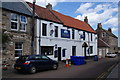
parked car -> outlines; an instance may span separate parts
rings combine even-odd
[[[107,53],[107,57],[116,57],[117,54],[115,53]]]
[[[26,55],[19,57],[16,61],[15,66],[14,64],[14,69],[18,71],[26,71],[30,73],[34,73],[38,70],[48,69],[52,69],[56,70],[58,67],[58,62],[53,60],[48,57],[44,55]]]

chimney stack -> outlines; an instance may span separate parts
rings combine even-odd
[[[102,24],[100,23],[98,23],[98,28],[102,28]]]
[[[108,31],[112,33],[112,32],[111,28],[108,28]]]
[[[87,15],[84,20],[84,22],[88,23],[88,20]]]
[[[47,6],[46,4],[46,8],[50,10],[52,10],[52,6],[49,2]]]

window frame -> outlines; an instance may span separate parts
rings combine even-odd
[[[83,31],[83,37],[84,35],[83,40],[85,40],[85,35],[86,37],[85,31]]]
[[[75,31],[76,30],[72,29],[72,39],[75,39]]]
[[[58,37],[58,26],[55,26],[55,37]]]
[[[104,31],[102,34],[102,38],[103,38],[107,35],[106,34]]]
[[[13,50],[18,51],[22,51],[21,56],[23,53],[23,42],[15,42],[15,49]],[[20,49],[16,49],[16,45],[17,43],[21,43],[22,47],[21,45],[22,48]],[[17,57],[19,57],[18,55]],[[15,52],[15,54],[16,54],[16,53]],[[15,55],[15,57],[16,57],[16,56]]]
[[[91,32],[91,41],[93,41],[93,34]]]
[[[19,26],[17,25],[19,25],[18,21],[19,22],[18,16],[19,18],[18,14],[12,13],[11,12],[10,18],[11,24],[10,22],[11,30],[18,31],[19,30]],[[13,29],[12,26],[12,22],[17,24],[16,28],[17,26],[17,29]],[[13,20],[12,19],[12,15],[17,15],[17,21]]]
[[[47,24],[46,23],[42,23],[42,29],[42,36],[47,36],[47,31]],[[46,27],[44,32],[43,28],[44,29],[43,27]],[[46,26],[43,26],[44,25],[46,25]]]
[[[55,47],[51,46],[41,46],[41,54],[44,55],[53,55],[54,48],[53,50],[53,48]]]
[[[90,46],[90,54],[93,54],[93,46]]]
[[[27,17],[26,16],[20,15],[20,23],[19,30],[25,32],[26,32],[27,23]],[[25,26],[25,30],[21,30],[20,28],[23,24]],[[21,17],[23,17],[21,16],[25,17],[26,21],[26,22],[23,22]]]

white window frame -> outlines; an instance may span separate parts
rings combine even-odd
[[[12,22],[17,23],[17,29],[12,29],[11,27],[11,30],[18,31],[19,28],[18,27],[19,23],[18,25],[18,15],[16,13],[17,17],[17,21],[12,20],[12,15],[16,14],[15,13],[11,13],[10,19],[11,19],[11,23],[12,23]],[[12,24],[11,24],[11,25],[12,25]]]
[[[24,17],[26,18],[26,22],[21,21],[21,16],[22,16],[24,15],[20,15],[20,24],[23,25],[21,24],[25,25],[25,30],[21,30],[20,27],[22,26],[19,27],[20,31],[26,32],[27,21],[27,17],[25,15]]]
[[[15,49],[15,51],[22,51],[22,55],[23,54],[23,43],[21,42],[17,42],[14,44],[19,43],[21,43],[22,45],[22,49]],[[17,58],[19,57],[14,57]],[[15,54],[16,54],[16,53],[15,52]]]

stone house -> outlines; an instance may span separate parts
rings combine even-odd
[[[98,53],[99,57],[105,57],[106,53],[114,53],[118,52],[118,37],[113,34],[111,28],[110,28],[107,30],[106,30],[102,28],[102,24],[100,23],[98,23],[98,26],[96,30],[98,37]]]
[[[8,42],[4,44],[2,44],[2,50],[3,48],[2,55],[2,61],[8,63],[9,65],[13,65],[11,64],[14,63],[15,59],[19,57],[20,55],[31,54],[31,32],[32,20],[32,16],[31,18],[32,14],[31,12],[26,6],[27,4],[23,2],[2,2],[2,26],[0,27],[2,30],[6,30],[3,33],[8,35],[8,34],[12,36],[9,42]]]

